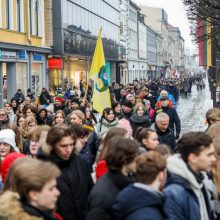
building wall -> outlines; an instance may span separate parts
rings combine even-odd
[[[48,0],[46,1],[45,2],[45,45],[49,46],[49,47],[53,46],[53,26],[52,9],[52,0]]]
[[[129,8],[129,19],[128,23],[129,31],[129,46],[128,59],[138,59],[138,30],[137,13],[137,9],[135,9],[130,3]]]
[[[168,30],[166,26],[168,21],[168,16],[164,9],[160,8],[156,8],[145,6],[141,6],[141,12],[146,15],[145,22],[148,26],[152,27],[158,32],[162,35],[163,39],[162,44],[162,58],[164,63],[167,62],[168,62]]]
[[[9,24],[7,28],[7,24],[6,19],[7,19],[6,12],[6,0],[1,0],[1,4],[0,8],[1,10],[0,17],[1,31],[0,38],[0,42],[29,45],[40,47],[44,46],[44,36],[41,35],[44,33],[44,1],[40,0],[39,0],[38,23],[39,32],[37,35],[36,30],[37,22],[36,15],[35,17],[33,12],[32,16],[32,20],[33,34],[30,33],[30,26],[29,5],[29,1],[25,0],[21,0],[20,3],[21,4],[20,9],[20,30],[18,30],[17,11],[18,13],[17,5],[16,1],[12,0],[9,1]],[[35,4],[35,0],[32,0],[32,3]],[[34,10],[34,5],[33,8]]]
[[[146,25],[142,24],[144,23],[138,22],[138,35],[139,45],[138,49],[139,53],[139,58],[146,59],[147,59],[147,32]]]

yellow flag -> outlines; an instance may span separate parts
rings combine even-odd
[[[90,71],[90,77],[94,82],[94,88],[92,100],[93,104],[93,107],[97,112],[102,113],[105,108],[110,107],[111,107],[111,102],[109,89],[108,84],[108,76],[106,72],[105,60],[103,47],[101,35],[102,33],[102,28],[99,33],[98,37],[92,62],[91,68]]]

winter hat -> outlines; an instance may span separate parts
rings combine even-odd
[[[145,105],[151,105],[151,102],[149,100],[145,100]]]
[[[132,109],[133,107],[133,106],[132,102],[128,101],[126,101],[122,104],[125,106]]]
[[[0,143],[4,143],[9,144],[16,152],[17,150],[17,149],[15,141],[15,134],[13,130],[11,129],[4,129],[0,131]]]
[[[74,97],[71,101],[71,103],[78,103],[76,104],[80,105],[80,103],[79,99],[75,98]]]
[[[2,162],[1,170],[2,178],[3,182],[5,182],[5,179],[10,168],[12,164],[17,158],[21,158],[25,157],[25,155],[21,153],[13,152],[9,154],[8,154]]]
[[[64,101],[61,97],[57,96],[55,97],[55,101],[57,101],[61,103],[65,102]]]

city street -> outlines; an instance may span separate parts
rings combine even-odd
[[[208,109],[212,108],[212,102],[209,89],[208,82],[207,77],[205,81],[206,82],[206,86],[204,90],[200,91],[197,91],[196,87],[194,84],[192,88],[192,93],[187,98],[183,97],[180,97],[177,107],[177,111],[179,116],[181,120],[181,125],[182,129],[181,134],[191,131],[203,131],[208,127],[205,123],[205,115]]]

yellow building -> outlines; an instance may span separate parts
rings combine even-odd
[[[51,53],[50,45],[46,45],[45,32],[45,23],[48,15],[45,12],[45,4],[48,4],[48,0],[0,0],[0,83],[0,94],[4,94],[1,98],[0,96],[1,104],[3,99],[9,99],[13,97],[17,89],[21,89],[24,94],[26,94],[27,89],[30,88],[38,94],[41,92],[41,87],[48,87],[48,77],[46,77],[47,63],[47,55]]]

